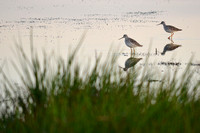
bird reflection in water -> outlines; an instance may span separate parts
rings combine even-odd
[[[121,68],[125,71],[127,71],[130,67],[134,67],[142,58],[137,58],[132,57],[128,58],[125,62],[125,67],[123,68],[124,67],[119,67]]]
[[[164,54],[168,51],[172,51],[181,46],[182,45],[175,44],[172,42],[169,44],[165,45],[165,46],[162,53],[160,54],[162,55],[166,55]]]

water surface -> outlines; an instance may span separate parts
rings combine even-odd
[[[17,75],[9,62],[10,59],[14,60],[17,58],[13,55],[13,51],[15,42],[20,42],[21,37],[23,47],[27,53],[30,53],[30,42],[29,40],[31,27],[33,30],[34,47],[38,50],[40,56],[43,48],[48,54],[52,54],[53,50],[64,58],[67,58],[69,47],[76,47],[83,32],[87,30],[87,35],[81,47],[81,55],[79,59],[83,66],[90,62],[94,62],[95,58],[95,53],[102,54],[103,58],[106,58],[110,48],[115,49],[119,49],[119,52],[110,52],[119,56],[118,63],[119,66],[124,67],[126,59],[130,58],[130,49],[125,45],[124,40],[117,40],[125,34],[138,41],[144,47],[140,48],[136,48],[136,58],[145,58],[149,54],[149,64],[146,64],[144,59],[136,64],[137,67],[142,67],[145,65],[155,69],[161,75],[166,72],[168,68],[173,72],[177,68],[183,71],[191,57],[194,56],[192,64],[199,81],[200,66],[199,68],[200,60],[200,29],[199,25],[200,21],[200,0],[147,0],[136,1],[128,0],[124,1],[116,0],[104,0],[100,1],[94,0],[71,0],[67,1],[63,0],[52,1],[46,0],[41,1],[37,0],[31,1],[17,0],[0,1],[0,63],[3,67],[3,69],[16,83],[18,79]],[[167,38],[170,35],[164,31],[162,26],[155,26],[162,21],[165,21],[166,23],[177,27],[183,29],[183,31],[175,33],[173,40],[175,44],[183,45],[173,51],[167,52],[163,57],[160,53],[162,52],[165,45],[171,43]],[[151,46],[151,50],[147,53],[150,46]]]

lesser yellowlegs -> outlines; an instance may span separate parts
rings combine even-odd
[[[136,47],[142,47],[142,45],[140,45],[137,41],[133,40],[135,39],[129,38],[125,33],[122,38],[119,39],[119,40],[123,38],[125,38],[125,43],[129,48],[130,46],[131,52],[131,56],[132,54],[132,47],[134,49]],[[134,52],[135,54],[135,49]]]
[[[123,70],[126,71],[131,67],[135,66],[142,58],[137,58],[132,57],[128,58],[125,62],[125,68],[124,66]],[[122,68],[122,67],[121,66],[121,68]]]
[[[171,35],[170,37],[169,35],[168,39],[170,39],[171,36],[171,41],[172,41],[172,37],[174,34],[174,32],[181,31],[183,30],[170,25],[166,25],[164,21],[163,21],[159,24],[158,25],[162,24],[163,26],[165,31],[172,34]]]
[[[175,50],[177,48],[181,46],[181,45],[171,43],[166,45],[165,46],[162,53],[161,54],[161,55],[165,55],[166,52],[169,51]]]

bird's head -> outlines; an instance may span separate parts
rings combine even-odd
[[[165,55],[165,54],[164,50],[161,54],[161,55]]]
[[[166,23],[163,21],[159,24],[158,25],[164,24],[163,25]]]
[[[124,68],[120,66],[118,67],[122,69],[125,71],[129,70],[127,69],[129,68],[124,67],[126,68]]]
[[[129,69],[125,67],[125,68],[122,69],[125,71],[127,71]]]
[[[125,34],[124,33],[123,37],[122,36],[119,40],[123,38],[125,38],[129,37]]]

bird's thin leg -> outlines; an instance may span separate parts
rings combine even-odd
[[[131,57],[132,55],[132,48],[130,48],[131,50]]]
[[[167,38],[170,40],[171,35]]]
[[[135,48],[134,50],[134,56],[135,54]]]
[[[173,32],[171,35],[171,41],[174,34]]]
[[[174,42],[172,38],[171,37],[171,42],[173,45]]]

